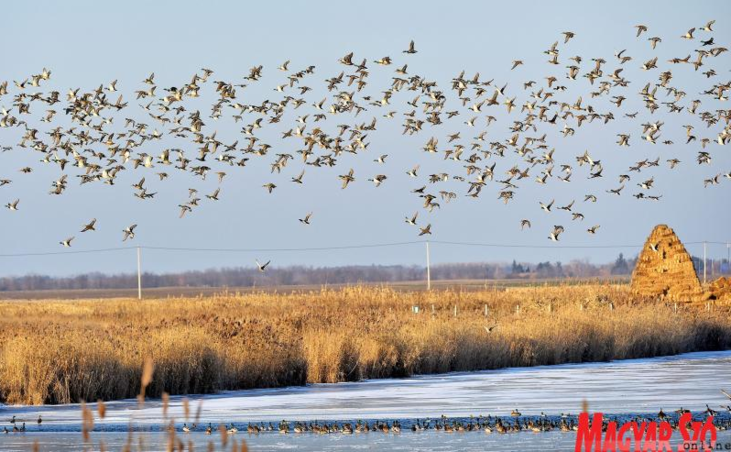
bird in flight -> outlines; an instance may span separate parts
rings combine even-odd
[[[19,210],[18,207],[20,201],[21,200],[17,199],[16,200],[5,205],[6,208],[12,211],[16,211]]]
[[[79,232],[96,231],[95,226],[97,221],[94,217],[88,224],[84,225],[81,231]]]
[[[263,264],[262,264],[257,260],[255,260],[257,266],[259,271],[263,273],[271,261],[270,260]]]
[[[403,51],[403,53],[410,54],[414,54],[418,52],[415,49],[415,45],[413,40],[411,40],[409,44],[409,45],[408,49]]]
[[[417,225],[417,222],[418,212],[419,211],[415,212],[413,216],[409,217],[405,217],[405,222],[411,225]]]
[[[312,212],[309,212],[304,218],[300,218],[299,221],[304,224],[306,225],[310,225],[310,219],[312,215]]]
[[[420,230],[419,236],[427,235],[431,235],[432,234],[431,229],[431,224],[427,224],[425,227],[421,228],[419,228]]]
[[[559,241],[559,238],[560,234],[564,232],[564,230],[563,226],[557,225],[555,225],[553,231],[550,233],[548,238],[553,241]]]
[[[338,176],[342,181],[342,189],[345,189],[351,182],[355,181],[354,174],[354,170],[351,168],[347,174]]]
[[[129,239],[131,240],[135,238],[135,232],[134,232],[137,226],[137,224],[133,224],[123,230],[123,241],[127,241]]]

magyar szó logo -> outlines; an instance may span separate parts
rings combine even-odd
[[[665,451],[670,452],[700,451],[709,452],[716,450],[717,432],[713,422],[713,416],[707,417],[705,421],[693,421],[691,413],[687,412],[682,414],[676,426],[678,432],[674,432],[674,426],[668,421],[631,421],[618,425],[616,421],[604,422],[603,413],[594,413],[590,424],[588,412],[580,413],[575,449],[575,452],[633,452],[648,451],[661,452]]]

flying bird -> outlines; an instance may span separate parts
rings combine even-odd
[[[347,174],[337,176],[342,180],[342,184],[341,188],[344,189],[352,182],[355,181],[354,174],[354,170],[351,168]]]
[[[410,54],[414,54],[418,52],[415,49],[415,45],[413,40],[411,40],[409,45],[408,49],[403,51],[403,53]]]
[[[300,218],[299,221],[304,224],[309,225],[310,223],[310,219],[312,215],[312,212],[309,212],[304,218]]]
[[[259,271],[263,273],[271,261],[270,260],[263,264],[262,264],[257,260],[255,260],[257,266]]]
[[[79,232],[96,231],[95,226],[97,221],[94,217],[88,224],[84,225],[82,230]]]
[[[548,238],[553,241],[559,241],[559,238],[560,234],[564,232],[564,230],[563,226],[557,225],[555,225],[553,231],[550,233]]]
[[[427,224],[427,226],[423,228],[419,228],[420,230],[419,236],[427,235],[431,235],[431,224]]]
[[[19,199],[16,199],[16,200],[5,205],[6,208],[12,211],[16,211],[20,209],[18,209]]]
[[[715,30],[712,29],[713,24],[715,24],[715,20],[708,21],[707,24],[703,27],[700,29],[707,32],[711,32]]]
[[[415,212],[413,216],[411,217],[405,217],[405,222],[411,225],[416,225],[417,223],[418,212]]]
[[[135,238],[135,229],[137,226],[137,224],[133,224],[123,230],[123,242],[128,240],[129,239],[131,240]]]

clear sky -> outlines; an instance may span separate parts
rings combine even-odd
[[[0,154],[0,177],[14,180],[0,191],[1,205],[20,197],[21,211],[0,210],[0,254],[62,252],[59,241],[75,234],[74,251],[126,246],[128,251],[78,255],[0,257],[0,275],[38,273],[65,275],[97,270],[107,272],[134,271],[134,246],[225,248],[297,248],[416,241],[418,231],[402,219],[419,209],[421,221],[432,223],[433,240],[531,245],[546,247],[512,249],[433,245],[433,262],[530,261],[585,259],[604,263],[623,251],[631,256],[637,249],[602,248],[596,249],[559,248],[565,246],[641,244],[655,224],[668,223],[686,241],[731,241],[731,179],[704,189],[703,179],[731,171],[731,148],[711,143],[712,165],[697,165],[698,141],[686,145],[684,124],[694,121],[696,134],[714,139],[722,126],[707,131],[697,118],[669,113],[663,107],[650,116],[637,93],[648,82],[654,83],[662,70],[673,70],[672,84],[688,92],[683,105],[714,83],[729,83],[730,53],[708,60],[700,72],[666,63],[668,59],[691,54],[708,35],[697,30],[694,42],[679,39],[689,29],[715,19],[715,46],[731,45],[731,2],[617,1],[606,3],[558,1],[512,2],[338,2],[256,2],[128,1],[5,2],[0,23],[4,39],[0,81],[20,81],[49,67],[53,76],[44,89],[57,89],[64,99],[69,87],[90,91],[115,79],[134,113],[141,116],[132,92],[144,87],[142,80],[154,71],[158,89],[185,84],[203,67],[215,70],[211,79],[241,83],[252,66],[264,65],[264,79],[243,91],[245,103],[282,99],[274,87],[287,79],[276,67],[289,59],[292,71],[316,66],[306,98],[311,105],[327,95],[324,80],[344,70],[337,60],[351,51],[357,63],[366,57],[371,75],[367,91],[377,99],[389,87],[394,68],[409,63],[409,72],[434,80],[457,107],[449,81],[465,69],[467,78],[477,72],[522,101],[510,117],[503,106],[481,112],[498,116],[486,139],[504,142],[511,135],[507,128],[530,93],[521,86],[529,79],[542,86],[550,73],[571,89],[571,103],[583,92],[584,104],[596,104],[606,111],[612,104],[589,97],[593,88],[585,78],[565,79],[569,56],[582,55],[581,74],[590,71],[592,58],[604,57],[606,74],[621,66],[613,55],[624,48],[633,58],[622,75],[632,82],[622,93],[628,98],[612,123],[583,125],[572,138],[549,133],[557,164],[571,163],[576,173],[569,185],[552,178],[546,186],[533,183],[538,168],[521,185],[515,200],[506,206],[497,200],[498,184],[491,184],[478,199],[465,198],[466,184],[453,182],[429,190],[454,190],[459,198],[430,214],[420,208],[421,200],[408,191],[421,185],[404,173],[418,163],[422,175],[443,171],[464,175],[461,165],[421,151],[429,136],[439,137],[441,149],[446,149],[447,135],[461,130],[465,146],[476,133],[462,123],[470,118],[467,111],[447,124],[410,137],[401,135],[402,116],[387,122],[384,108],[369,108],[356,122],[379,120],[378,130],[370,133],[368,151],[342,157],[336,168],[308,168],[303,187],[288,181],[301,170],[301,159],[276,176],[271,176],[268,157],[243,168],[227,168],[219,203],[205,202],[191,215],[178,219],[178,205],[186,200],[189,186],[210,194],[218,185],[214,174],[204,182],[182,172],[159,184],[153,170],[124,172],[113,187],[100,184],[79,185],[73,175],[64,196],[48,196],[51,182],[60,176],[57,166],[39,164],[39,155],[23,148]],[[145,251],[146,270],[167,271],[253,264],[254,259],[273,259],[273,265],[423,264],[423,245],[336,251],[249,253],[196,253]],[[200,104],[208,134],[215,129],[223,142],[244,141],[240,124],[206,118],[215,96],[210,85],[204,90],[209,104]],[[661,167],[634,174],[619,198],[604,191],[619,186],[617,176],[639,160],[660,157]],[[273,146],[272,153],[297,151],[298,143],[278,138],[288,126],[264,127],[257,135]],[[574,158],[585,150],[603,162],[605,178],[588,182],[585,167],[579,170]],[[555,198],[557,206],[576,200],[577,209],[587,217],[582,224],[574,223],[566,212],[546,214],[537,205]],[[663,121],[662,139],[674,140],[674,146],[643,144],[640,123]],[[654,193],[663,196],[659,203],[633,199],[638,183],[654,175]],[[154,200],[139,201],[129,186],[146,175],[150,191],[159,192]],[[559,39],[561,66],[550,66],[543,52]],[[342,191],[337,176],[354,167],[357,181]],[[556,247],[546,237],[556,223],[567,228]],[[123,227],[139,223],[136,240],[121,243]],[[17,132],[0,129],[0,145],[12,145],[18,142]],[[512,156],[498,161],[497,180],[519,159]],[[399,93],[391,110],[405,112],[410,93]],[[156,157],[163,148],[180,146],[163,140],[144,148]],[[643,72],[638,66],[655,55],[661,70]],[[80,235],[80,227],[95,216],[99,231]],[[616,133],[631,133],[631,147],[618,147]],[[388,181],[377,189],[365,179],[384,173]],[[35,108],[31,126],[41,128],[42,106]],[[380,68],[372,61],[388,55],[395,65]],[[726,257],[726,247],[721,245],[708,248],[715,257]],[[260,185],[272,181],[280,187],[270,196]],[[585,193],[595,193],[600,199],[596,204],[582,203]],[[683,163],[671,172],[664,160],[676,157]],[[645,24],[650,30],[636,39],[634,25]],[[712,67],[719,74],[709,81],[699,73]],[[647,37],[663,38],[656,51],[651,50]],[[523,217],[534,223],[530,232],[519,229]],[[563,31],[573,31],[577,36],[563,46]],[[379,154],[389,154],[386,166],[372,162]],[[402,54],[413,38],[418,54]],[[314,211],[310,227],[296,220]],[[641,111],[635,121],[620,117],[630,111]],[[585,231],[594,224],[602,225],[595,237]],[[17,171],[26,165],[37,170],[26,176]],[[0,105],[10,107],[11,96],[4,96]],[[287,123],[293,125],[298,113],[289,113]],[[525,63],[511,72],[512,60]],[[121,127],[126,112],[114,121]],[[731,108],[727,100],[715,108]],[[697,255],[701,246],[688,246]]]

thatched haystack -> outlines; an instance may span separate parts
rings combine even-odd
[[[659,297],[672,301],[696,301],[705,299],[704,294],[691,257],[673,230],[666,225],[662,224],[655,227],[643,247],[632,275],[631,290],[636,296]]]
[[[710,284],[708,288],[707,295],[708,299],[718,300],[724,302],[731,302],[731,277],[721,277]]]

